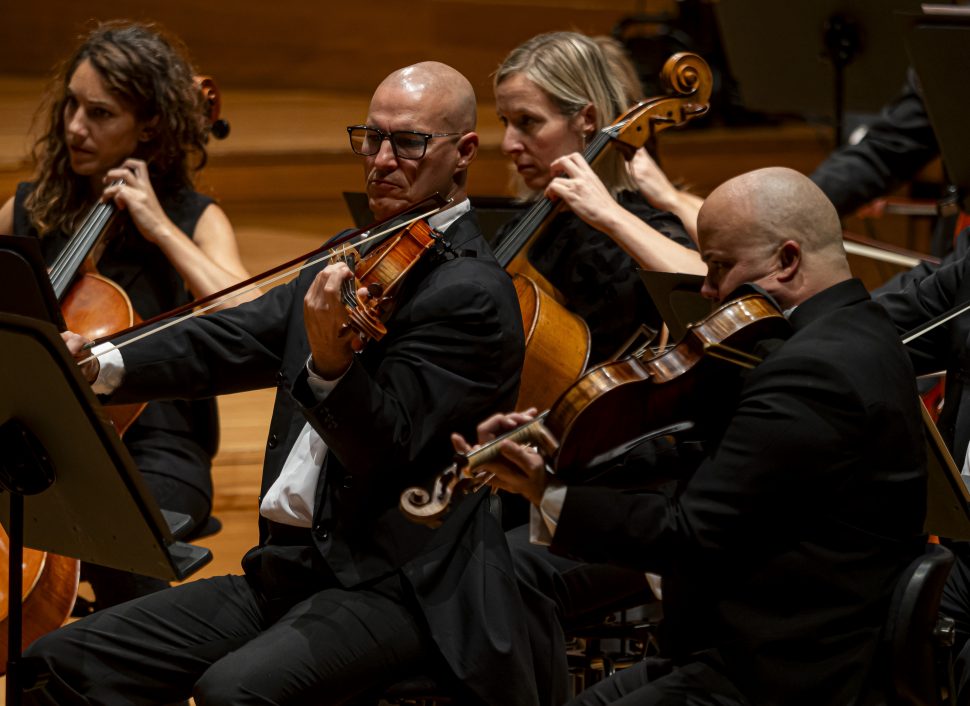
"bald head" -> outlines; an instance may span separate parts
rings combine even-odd
[[[385,218],[408,208],[436,193],[456,204],[464,201],[468,167],[477,154],[478,136],[474,131],[476,119],[476,98],[470,82],[453,68],[438,62],[422,62],[395,71],[385,78],[375,91],[371,100],[366,125],[382,132],[377,152],[364,157],[364,169],[371,211],[379,218]],[[414,157],[414,150],[399,157],[399,144],[416,145],[419,156]],[[403,143],[388,139],[395,134]]]
[[[425,61],[396,70],[385,78],[375,92],[375,96],[384,91],[393,91],[402,96],[406,96],[415,101],[432,102],[442,122],[442,128],[434,131],[467,132],[475,130],[477,119],[477,105],[475,93],[471,84],[463,75],[453,68],[440,62]]]
[[[727,181],[709,196],[699,218],[699,229],[702,221],[729,217],[748,232],[750,237],[760,238],[772,245],[788,239],[797,240],[805,250],[817,251],[829,248],[842,249],[842,231],[840,221],[833,205],[820,189],[808,177],[788,168],[772,167],[746,173]]]
[[[850,276],[843,246],[841,224],[833,205],[818,187],[805,176],[791,169],[772,167],[743,174],[726,182],[710,194],[698,215],[698,236],[701,253],[710,268],[711,263],[726,258],[744,266],[747,281],[757,281],[787,305],[794,305],[815,293]],[[720,291],[721,298],[730,292]]]

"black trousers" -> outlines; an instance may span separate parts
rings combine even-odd
[[[65,706],[80,704],[128,705],[163,704],[193,696],[199,706],[263,704],[314,705],[345,703],[420,671],[434,649],[430,638],[397,573],[374,585],[354,590],[328,588],[282,602],[267,600],[252,580],[243,576],[225,576],[181,585],[98,612],[35,641],[25,656],[50,675],[44,689],[27,692],[24,703]]]
[[[565,706],[747,706],[750,704],[719,671],[702,661],[676,667],[668,660],[649,658],[627,669],[617,672],[610,678],[599,682],[581,693]]]

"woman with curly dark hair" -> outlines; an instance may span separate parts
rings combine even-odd
[[[210,198],[193,190],[193,175],[206,161],[207,126],[201,93],[194,85],[194,72],[180,44],[149,25],[119,21],[99,24],[58,69],[39,115],[46,116],[45,130],[34,147],[35,180],[19,184],[15,195],[0,208],[0,232],[39,237],[45,259],[51,264],[96,201],[113,202],[123,214],[120,231],[105,244],[97,269],[124,288],[142,319],[157,315],[193,298],[206,295],[246,278],[231,224],[223,210]],[[176,402],[151,403],[125,434],[124,441],[162,508],[185,513],[192,518],[190,530],[200,527],[209,517],[212,495],[211,460],[218,443],[218,423],[214,401],[198,403]],[[87,572],[101,608],[164,586],[158,580],[99,570]]]

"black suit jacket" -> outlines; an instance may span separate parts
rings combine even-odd
[[[959,467],[963,464],[970,441],[970,314],[962,314],[906,345],[918,375],[946,370],[945,403],[937,423],[940,433]],[[956,241],[956,249],[946,257],[940,265],[923,264],[895,279],[876,292],[876,300],[886,308],[901,335],[960,304],[970,302],[970,236],[965,230]]]
[[[912,369],[891,322],[856,279],[833,286],[800,305],[790,317],[794,334],[748,375],[720,442],[673,499],[660,494],[622,495],[604,488],[570,487],[554,539],[554,549],[570,551],[590,560],[627,563],[663,574],[665,617],[673,641],[673,657],[682,662],[703,658],[721,666],[726,676],[755,704],[848,704],[873,683],[878,640],[896,578],[922,549],[925,484],[922,430]]]
[[[915,71],[910,67],[904,87],[896,98],[883,108],[878,118],[870,124],[863,139],[856,144],[842,146],[819,165],[810,177],[832,201],[841,215],[849,214],[872,199],[885,195],[899,184],[913,177],[924,166],[939,154],[939,148],[933,128],[927,113]]]
[[[259,582],[266,594],[286,606],[292,596],[336,584],[349,588],[373,581],[400,568],[409,580],[443,654],[458,675],[488,703],[535,704],[536,693],[524,620],[500,524],[478,496],[462,504],[437,532],[407,521],[396,507],[404,487],[425,485],[451,462],[450,432],[473,436],[476,424],[495,411],[510,409],[516,398],[524,348],[520,311],[511,278],[493,261],[473,213],[461,217],[445,234],[459,257],[425,259],[408,277],[382,341],[370,343],[323,402],[317,402],[305,382],[309,350],[303,322],[303,296],[323,264],[305,269],[296,280],[271,290],[255,301],[180,325],[171,336],[158,336],[124,349],[125,381],[111,401],[159,397],[202,397],[278,385],[261,485],[263,494],[274,483],[302,427],[309,421],[329,447],[317,487],[312,529],[304,530],[260,520],[260,543],[243,560],[247,574]],[[474,626],[448,624],[456,614]],[[468,613],[470,603],[484,611]],[[483,596],[485,585],[496,589]]]

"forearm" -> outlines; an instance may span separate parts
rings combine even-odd
[[[446,450],[450,431],[469,433],[480,420],[514,402],[522,354],[521,330],[512,291],[505,292],[501,306],[487,289],[461,283],[425,295],[417,294],[422,314],[412,309],[403,317],[392,317],[387,327],[407,326],[374,364],[368,351],[357,357],[345,376],[323,403],[304,412],[337,457],[359,469],[377,469],[393,457],[401,467],[409,466],[439,438]],[[296,398],[307,407],[306,396],[294,388]],[[505,277],[499,268],[490,268],[494,285],[495,275]],[[475,278],[476,271],[464,267],[466,277]]]
[[[704,275],[706,271],[706,267],[697,252],[689,249],[668,238],[643,221],[630,211],[617,204],[615,209],[611,209],[599,223],[593,225],[608,235],[643,269],[654,271],[677,272]],[[696,210],[694,220],[696,231]]]
[[[246,305],[185,321],[124,347],[125,382],[113,397],[121,401],[157,398],[163,399],[204,397],[274,385],[279,368],[294,297],[299,295],[295,281],[275,288],[259,299]]]
[[[679,218],[692,241],[696,244],[698,243],[697,230],[697,217],[703,202],[702,198],[688,192],[678,190],[668,204],[657,207],[673,214]]]
[[[160,225],[154,236],[154,240],[183,280],[194,298],[201,298],[222,290],[248,277],[248,273],[238,268],[230,269],[218,263],[209,256],[191,239],[170,222]],[[259,290],[254,290],[215,308],[221,309],[254,299],[259,296]]]

